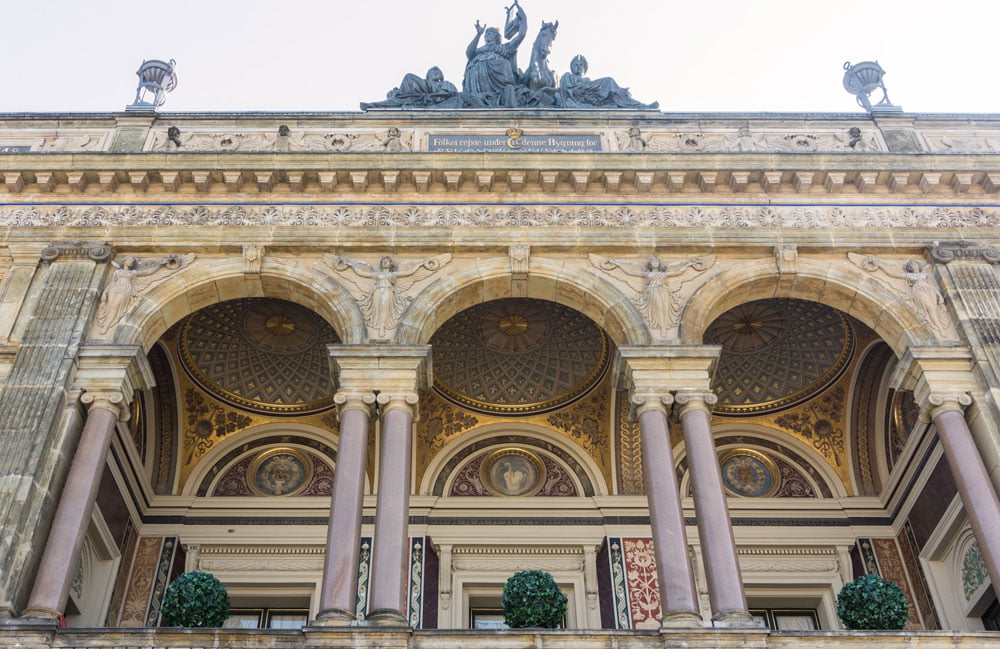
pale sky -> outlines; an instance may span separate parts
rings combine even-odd
[[[161,111],[357,111],[359,101],[379,101],[408,71],[422,75],[434,64],[442,68],[447,79],[461,87],[466,47],[475,33],[475,20],[502,27],[507,0],[433,0],[426,2],[367,0],[177,0],[154,2],[127,0],[0,0],[1,30],[0,112],[43,111],[120,111],[134,99],[137,67],[144,58],[176,59],[179,84]],[[861,110],[842,86],[843,63],[877,59],[885,69],[890,100],[911,112],[1000,112],[1000,88],[995,71],[1000,60],[1000,3],[995,0],[833,0],[656,0],[604,2],[585,0],[521,0],[530,28],[518,61],[524,68],[541,21],[560,21],[549,62],[559,76],[568,70],[571,57],[582,52],[590,62],[589,78],[612,76],[642,102],[659,101],[661,111],[856,112]]]

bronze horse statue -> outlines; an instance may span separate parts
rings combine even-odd
[[[542,26],[532,46],[530,61],[527,68],[520,76],[519,83],[521,94],[518,101],[522,105],[537,105],[546,106],[555,104],[556,89],[556,79],[555,74],[549,67],[547,58],[551,50],[551,46],[556,36],[558,21],[553,23],[543,21]]]

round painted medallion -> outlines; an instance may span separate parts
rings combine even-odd
[[[545,466],[539,457],[532,453],[518,448],[506,448],[493,452],[481,464],[481,479],[484,486],[494,495],[513,497],[535,495],[544,484],[546,473]]]
[[[775,462],[764,454],[748,449],[733,449],[722,454],[720,458],[721,471],[725,488],[732,495],[744,497],[766,497],[772,495],[780,485],[780,475]]]
[[[257,456],[248,466],[247,482],[256,494],[268,496],[287,496],[294,495],[304,489],[310,482],[313,472],[312,462],[307,454],[297,449],[289,448],[275,448],[266,451]]]
[[[490,301],[465,309],[445,322],[431,339],[436,390],[452,402],[476,411],[499,415],[518,415],[542,412],[560,407],[582,396],[598,383],[608,367],[609,342],[597,324],[579,312],[554,302],[525,298]]]
[[[328,358],[327,344],[340,342],[338,336],[329,324],[311,310],[289,301],[261,298],[247,298],[222,302],[200,310],[184,321],[179,336],[179,348],[182,364],[192,379],[208,392],[232,405],[264,414],[297,414],[322,410],[333,405],[334,385]]]

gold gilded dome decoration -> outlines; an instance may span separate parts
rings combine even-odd
[[[609,364],[609,342],[598,326],[583,314],[554,302],[520,298],[497,300],[477,305],[458,313],[441,326],[431,340],[435,382],[435,387],[445,398],[470,409],[490,414],[511,415],[542,412],[562,406],[585,394],[601,379]]]
[[[854,348],[854,332],[846,315],[820,303],[782,298],[750,302],[737,306],[718,317],[708,328],[704,337],[705,342],[723,346],[712,389],[720,399],[714,412],[719,415],[754,415],[783,409],[801,402],[819,393],[839,377],[846,367]]]
[[[320,316],[306,308],[291,302],[262,298],[246,298],[219,303],[205,308],[188,317],[181,328],[178,345],[182,364],[190,377],[209,393],[237,407],[266,414],[296,414],[321,410],[332,406],[334,391],[326,344],[340,342],[337,334]]]

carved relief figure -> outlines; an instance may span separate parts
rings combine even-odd
[[[700,275],[715,264],[715,256],[708,256],[664,264],[659,257],[652,257],[645,263],[628,260],[606,258],[591,254],[590,261],[596,267],[607,272],[618,269],[630,276],[641,278],[643,283],[638,295],[631,298],[643,315],[651,330],[658,333],[662,337],[666,337],[670,329],[678,324],[682,306],[677,296],[682,286],[694,277],[682,281],[674,279],[691,269]]]
[[[645,150],[647,146],[647,140],[642,136],[641,131],[638,127],[630,127],[627,132],[627,135],[625,139],[622,143],[621,151],[638,152]]]
[[[121,263],[115,261],[111,262],[115,269],[101,297],[96,316],[100,332],[104,334],[117,324],[141,294],[170,275],[190,264],[195,258],[194,252],[182,255],[172,254],[162,258],[139,260],[132,256],[125,257]]]
[[[369,338],[373,340],[389,340],[398,323],[399,318],[413,298],[405,294],[413,284],[425,278],[448,263],[453,256],[449,253],[425,259],[395,263],[390,255],[382,257],[377,268],[366,262],[339,256],[326,256],[326,262],[337,271],[351,270],[359,277],[369,281],[360,286],[345,276],[341,276],[356,287],[361,295],[358,302],[369,330]],[[409,278],[406,282],[399,281],[404,278]]]
[[[905,262],[900,269],[896,261],[882,259],[872,256],[866,256],[855,253],[847,253],[850,261],[863,270],[873,273],[880,270],[892,278],[905,280],[908,289],[900,297],[938,335],[946,336],[949,330],[943,297],[935,284],[930,271],[930,264],[921,264],[920,260],[914,259]]]

